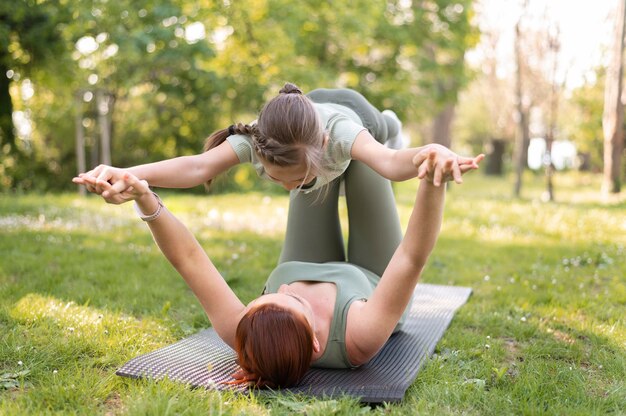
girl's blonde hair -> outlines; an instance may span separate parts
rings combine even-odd
[[[243,134],[251,136],[254,149],[258,156],[270,164],[283,167],[303,164],[307,167],[307,172],[315,176],[323,176],[327,174],[322,164],[324,152],[324,141],[326,133],[312,102],[297,86],[291,83],[286,83],[280,91],[278,95],[265,104],[260,113],[256,124],[250,125],[239,123],[213,133],[205,142],[204,151],[210,150],[225,141],[228,136],[235,134]]]

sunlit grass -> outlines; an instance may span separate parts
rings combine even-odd
[[[527,174],[521,199],[511,199],[511,181],[474,174],[448,192],[443,232],[423,278],[425,282],[469,286],[475,291],[467,304],[460,309],[432,358],[422,370],[402,403],[374,408],[362,407],[353,399],[319,400],[290,396],[269,399],[195,390],[166,380],[158,382],[131,380],[115,376],[115,370],[130,358],[171,343],[209,325],[193,295],[156,249],[144,224],[136,218],[131,206],[108,206],[94,197],[80,198],[75,195],[0,195],[0,414],[72,413],[77,414],[334,414],[381,413],[404,414],[626,414],[626,204],[623,196],[605,200],[600,194],[598,176],[560,173],[555,179],[556,203],[542,203],[543,178]],[[236,292],[247,302],[257,296],[278,258],[286,220],[287,196],[258,194],[199,196],[162,192],[166,205],[188,224]],[[406,224],[415,193],[415,181],[395,185],[401,219]]]

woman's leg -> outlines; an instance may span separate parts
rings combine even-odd
[[[373,272],[379,276],[382,275],[402,239],[402,232],[390,181],[384,178],[363,163],[353,160],[344,175],[349,222],[348,261]]]
[[[317,263],[345,260],[345,253],[338,212],[339,178],[329,183],[327,193],[322,189],[308,193],[292,191],[290,195],[290,200],[286,235],[279,261],[279,263],[290,261],[303,261]]]
[[[332,103],[342,105],[355,111],[362,121],[364,125],[376,140],[383,144],[389,139],[399,135],[401,127],[399,120],[382,113],[375,107],[361,94],[351,89],[317,89],[306,94],[313,102],[320,103]]]

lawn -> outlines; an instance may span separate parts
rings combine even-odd
[[[441,237],[424,274],[423,282],[469,286],[475,291],[467,304],[460,309],[433,356],[419,374],[402,403],[369,408],[351,399],[319,400],[290,396],[269,399],[195,390],[168,381],[148,382],[117,377],[114,371],[131,357],[163,347],[209,325],[197,301],[156,249],[147,230],[129,206],[108,206],[96,198],[73,195],[0,195],[0,414],[102,414],[106,415],[183,414],[418,414],[626,414],[626,199],[602,202],[597,193],[599,177],[575,174],[556,176],[556,203],[541,203],[542,179],[528,174],[521,199],[512,199],[510,181],[473,174],[463,185],[450,188]],[[161,193],[166,205],[189,225],[234,290],[247,302],[259,293],[279,254],[288,201],[286,196],[255,194],[205,196]],[[399,210],[406,225],[417,182],[411,181],[396,185]]]

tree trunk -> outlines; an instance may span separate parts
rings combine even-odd
[[[503,173],[503,161],[506,148],[506,141],[502,139],[491,139],[489,143],[488,150],[486,157],[486,161],[485,172],[486,175],[494,175],[501,176]]]
[[[556,122],[558,117],[559,91],[559,87],[557,82],[558,56],[560,49],[560,38],[559,40],[560,31],[557,25],[555,31],[550,31],[548,35],[550,50],[552,54],[553,62],[551,77],[550,104],[548,131],[546,137],[546,156],[544,161],[545,167],[546,189],[546,199],[549,201],[555,201],[553,178],[555,171],[552,155],[553,144],[555,139]]]
[[[111,156],[111,135],[110,112],[112,101],[111,95],[99,88],[96,92],[96,103],[98,118],[98,123],[100,131],[101,159],[101,163],[107,165],[112,165]]]
[[[77,174],[86,172],[85,145],[84,128],[82,124],[83,118],[83,102],[80,91],[75,97],[75,122],[76,144],[77,168]],[[87,194],[84,186],[78,185],[79,194],[83,196]]]
[[[514,196],[519,197],[521,193],[522,181],[522,177],[527,161],[527,151],[530,140],[529,135],[529,119],[528,110],[524,102],[522,79],[521,33],[520,28],[520,23],[518,22],[515,28],[515,54],[517,67],[515,80],[517,112],[517,123],[518,127],[516,136],[514,152],[515,179],[514,192]]]
[[[603,121],[604,145],[604,174],[602,188],[603,194],[614,193],[619,193],[621,189],[621,159],[624,146],[624,134],[623,130],[624,112],[624,105],[621,98],[622,92],[624,37],[624,31],[626,8],[626,0],[618,0],[618,11],[616,15],[615,34],[611,61],[607,69]]]
[[[433,133],[432,139],[433,143],[437,143],[450,148],[451,146],[451,124],[454,117],[455,111],[455,104],[449,104],[435,117],[433,124]]]
[[[17,153],[16,140],[12,118],[13,108],[10,92],[10,80],[6,75],[9,68],[4,63],[6,60],[6,52],[4,48],[0,48],[0,155],[13,155]],[[8,145],[8,151],[5,153],[4,147]]]

